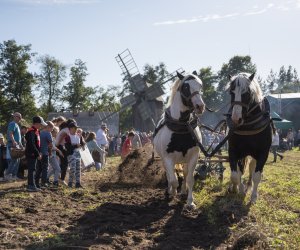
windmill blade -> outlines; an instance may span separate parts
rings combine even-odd
[[[122,107],[129,106],[130,106],[136,103],[136,97],[132,94],[129,95],[124,97],[120,99],[121,105]]]
[[[151,86],[147,88],[146,95],[146,100],[153,100],[165,94],[164,93],[164,92],[161,86],[157,84],[155,84],[151,85]]]
[[[162,85],[170,81],[171,81],[177,77],[177,72],[181,73],[179,74],[184,74],[185,72],[182,68],[178,68],[178,69],[171,73],[166,77],[165,77],[161,83],[160,84]]]

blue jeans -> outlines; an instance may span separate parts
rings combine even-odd
[[[19,158],[17,159],[9,159],[8,162],[8,167],[6,171],[6,175],[11,174],[13,176],[17,176],[19,166],[20,162],[20,159]]]
[[[36,169],[37,159],[35,158],[27,158],[28,174],[28,187],[36,187],[34,179],[34,173]]]

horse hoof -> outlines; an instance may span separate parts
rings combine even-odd
[[[251,195],[250,203],[253,204],[255,204],[257,200],[258,196],[256,195]]]
[[[237,189],[236,191],[232,186],[229,186],[227,190],[228,193],[232,194],[237,193]]]
[[[196,207],[195,203],[192,202],[191,204],[187,204],[185,205],[185,209],[190,210],[195,210],[196,208]]]

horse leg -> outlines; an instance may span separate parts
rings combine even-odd
[[[175,165],[172,160],[166,159],[164,162],[166,170],[168,182],[168,194],[174,197],[177,193],[178,182],[174,167]]]
[[[243,183],[242,184],[242,180],[241,178],[244,172],[245,163],[243,161],[242,165],[243,163],[243,166],[239,166],[238,169],[238,184],[237,184],[239,189],[239,193],[243,195],[245,195],[245,187]]]
[[[267,159],[268,155],[268,153],[262,157],[257,159],[256,162],[256,166],[255,171],[252,177],[253,181],[253,187],[251,197],[251,203],[255,203],[258,197],[258,184],[260,183],[263,169],[263,167]]]
[[[229,188],[229,192],[236,193],[238,192],[238,189],[241,176],[240,171],[239,169],[238,171],[238,161],[234,159],[235,160],[231,159],[230,162],[231,174],[230,178],[231,182],[231,184]]]
[[[196,206],[193,201],[194,200],[193,195],[194,177],[194,172],[198,158],[198,154],[196,158],[192,160],[187,164],[187,179],[186,177],[187,182],[188,194],[187,201],[187,205],[188,207],[193,209],[197,207]]]
[[[256,164],[256,160],[253,158],[247,157],[247,164],[249,168],[249,177],[246,188],[246,192],[248,192],[248,190],[250,190],[252,186],[253,176],[255,170]]]
[[[187,189],[187,185],[186,181],[187,183],[188,168],[187,164],[183,164],[183,175],[184,177],[181,188],[181,195],[186,195]]]

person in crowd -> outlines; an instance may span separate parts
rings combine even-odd
[[[109,136],[109,143],[108,152],[108,156],[112,156],[114,155],[115,143],[115,136],[111,136],[113,135]]]
[[[299,151],[300,149],[300,129],[299,129],[297,134],[296,141]]]
[[[4,171],[6,170],[7,166],[6,152],[7,148],[5,141],[5,139],[2,133],[0,133],[0,181],[4,181]]]
[[[83,138],[83,129],[82,128],[78,128],[77,130],[77,134],[79,135],[80,138],[82,136]]]
[[[34,173],[36,169],[37,160],[41,160],[42,157],[40,145],[40,131],[39,131],[42,126],[47,126],[47,123],[44,122],[43,118],[39,116],[35,116],[32,120],[32,127],[28,129],[28,130],[25,136],[26,141],[25,154],[27,162],[28,168],[28,183],[27,190],[30,192],[35,192],[40,191],[40,189],[36,187],[34,179]]]
[[[63,158],[64,156],[62,152],[55,146],[56,142],[56,137],[59,131],[59,128],[56,126],[54,126],[52,132],[51,131],[53,141],[52,144],[52,149],[51,154],[49,159],[49,163],[50,169],[47,176],[48,180],[49,180],[52,175],[54,175],[53,186],[58,188],[59,184],[58,182],[61,171],[57,155],[57,153]]]
[[[134,134],[134,138],[132,140],[132,148],[135,149],[139,149],[142,145],[140,137],[138,132],[135,131],[134,128],[131,128],[131,132],[135,133]]]
[[[18,124],[19,124],[22,119],[22,116],[18,111],[11,115],[13,116],[13,121],[10,122],[8,126],[7,135],[7,151],[8,167],[5,174],[5,179],[8,180],[16,180],[19,166],[20,160],[19,158],[14,159],[13,157],[12,159],[10,152],[12,148],[20,148],[22,147],[21,140],[21,134],[20,129]]]
[[[274,132],[272,142],[271,149],[274,156],[273,162],[275,163],[277,160],[277,156],[279,156],[281,161],[283,159],[283,155],[279,154],[277,151],[279,147],[279,135],[277,130],[275,130],[275,134]]]
[[[100,154],[100,158],[102,162],[103,158],[103,155],[106,154],[106,151],[101,148],[97,143],[96,138],[96,134],[94,132],[90,132],[86,140],[87,146],[91,154],[94,152],[92,151],[98,151]],[[102,167],[102,163],[100,162],[95,161],[95,166],[97,171],[99,171]]]
[[[120,155],[121,153],[122,138],[120,137],[122,137],[121,133],[120,133],[117,138],[116,143],[116,155]]]
[[[21,143],[24,148],[25,148],[26,144],[25,135],[27,133],[28,127],[24,125],[22,125],[20,129],[21,135]]]
[[[37,187],[45,188],[48,187],[48,180],[47,175],[48,177],[49,159],[50,155],[51,157],[53,139],[51,133],[54,127],[54,125],[51,121],[47,121],[46,124],[47,124],[45,128],[40,132],[40,149],[42,156],[41,160],[40,161],[37,165],[36,173],[35,178],[35,183]],[[40,186],[39,182],[41,178],[41,184]]]
[[[108,130],[107,125],[104,123],[102,123],[100,129],[97,131],[96,136],[96,141],[99,146],[104,150],[106,151],[107,150],[109,145],[109,141],[107,136]],[[104,162],[102,164],[102,168],[106,167],[105,166],[106,159],[106,155],[105,153],[103,157]]]
[[[135,135],[133,131],[129,132],[127,137],[122,146],[121,155],[121,159],[125,159],[132,149],[132,141]]]
[[[288,133],[287,134],[287,138],[288,150],[292,150],[292,149],[294,145],[294,137],[292,129],[289,129]]]
[[[65,147],[65,138],[69,135],[69,131],[68,124],[72,123],[76,123],[77,122],[73,119],[69,119],[69,120],[62,122],[59,127],[60,130],[56,138],[56,142],[55,146],[63,153],[63,155],[62,157],[59,153],[60,162],[61,174],[61,180],[64,185],[68,185],[67,184],[65,181],[65,179],[67,171],[68,166],[67,151]]]
[[[60,125],[64,122],[66,122],[66,118],[62,116],[58,116],[60,117],[54,118],[52,119],[52,123],[55,125],[53,126],[60,127]]]
[[[20,179],[25,179],[25,175],[24,174],[26,168],[27,170],[27,165],[25,156],[23,156],[20,160],[18,172],[17,177]],[[23,148],[27,147],[26,146],[25,134],[27,133],[28,127],[24,125],[22,125],[20,130],[21,134],[21,143]]]
[[[68,124],[69,131],[69,135],[66,137],[66,141],[65,146],[67,150],[68,160],[68,162],[70,166],[69,179],[68,186],[72,188],[74,178],[75,176],[75,188],[82,188],[81,181],[81,164],[80,147],[83,147],[85,144],[81,135],[81,138],[77,133],[78,125],[74,122]]]

